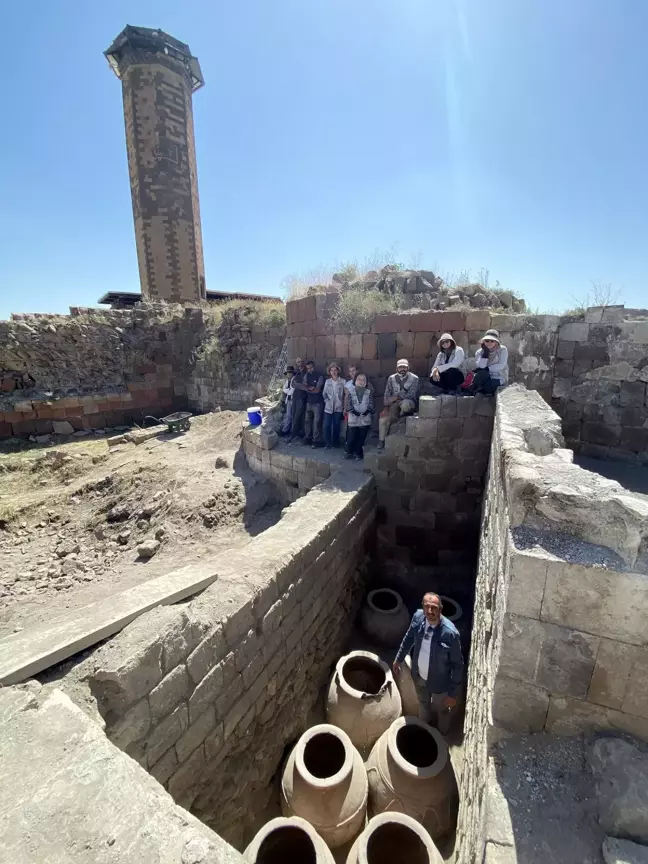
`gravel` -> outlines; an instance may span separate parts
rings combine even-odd
[[[627,565],[619,555],[606,547],[586,542],[567,534],[552,532],[542,532],[522,526],[511,530],[515,546],[520,551],[529,551],[551,556],[550,557],[570,563],[579,564],[622,572],[628,569]]]

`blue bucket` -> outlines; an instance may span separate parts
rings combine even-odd
[[[257,407],[251,407],[247,409],[248,420],[251,426],[257,426],[261,425],[262,421],[262,415],[261,408]]]

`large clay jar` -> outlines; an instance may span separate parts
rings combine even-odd
[[[303,734],[290,754],[282,777],[281,800],[282,813],[286,816],[295,815],[307,820],[331,849],[348,843],[361,829],[365,820],[368,791],[366,771],[360,755],[344,731],[328,724],[321,724],[313,727]]]
[[[457,788],[446,742],[438,731],[417,718],[410,716],[397,719],[381,737],[374,747],[367,761],[371,813],[376,814],[388,811],[398,811],[408,814],[421,823],[435,840],[445,836],[455,828],[458,801]]]
[[[390,667],[375,654],[361,651],[353,651],[341,658],[338,662],[328,690],[327,703],[327,721],[343,729],[365,759],[373,744],[402,712],[401,699]]]
[[[463,610],[460,604],[454,599],[445,595],[439,595],[443,606],[442,614],[456,626],[459,631],[461,626],[460,623],[463,619]]]
[[[391,589],[383,588],[369,591],[361,612],[361,624],[366,634],[373,640],[381,644],[392,647],[397,647],[401,642],[410,622],[410,615],[399,594]]]
[[[418,717],[420,708],[417,692],[413,680],[411,668],[411,656],[407,655],[404,662],[400,666],[399,671],[395,674],[395,678],[401,697],[403,715]]]
[[[410,816],[395,812],[387,812],[372,818],[363,832],[353,845],[346,860],[346,864],[420,864],[443,864],[443,859],[428,832]]]
[[[299,862],[305,864],[335,864],[333,856],[322,839],[308,822],[298,817],[276,818],[268,822],[256,835],[243,854],[244,860],[250,864],[288,864],[288,862]]]

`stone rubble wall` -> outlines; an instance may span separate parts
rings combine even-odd
[[[373,474],[376,482],[378,506],[378,558],[386,575],[391,572],[400,590],[412,591],[417,598],[432,585],[444,592],[470,600],[474,583],[474,562],[477,555],[482,497],[490,449],[495,401],[489,397],[421,396],[418,414],[400,421],[391,428],[383,451],[366,453],[364,464]]]
[[[488,480],[484,501],[469,672],[459,822],[460,864],[482,860],[484,810],[482,798],[486,784],[489,748],[493,741],[510,734],[544,731],[559,735],[576,735],[601,730],[621,730],[648,741],[648,501],[613,482],[572,464],[572,451],[565,449],[559,417],[535,394],[515,385],[498,394]]]
[[[108,740],[100,725],[87,716],[67,695],[57,689],[47,693],[32,681],[26,686],[3,688],[0,692],[0,760],[4,777],[0,789],[0,809],[3,815],[0,849],[1,864],[20,864],[77,862],[102,862],[176,864],[243,864],[243,857],[206,826],[176,804],[168,793],[143,769]]]
[[[189,410],[199,413],[222,408],[245,408],[266,391],[285,337],[283,327],[265,329],[241,323],[239,309],[230,309],[217,329],[204,309],[160,303],[145,303],[128,310],[106,310],[71,307],[71,315],[14,315],[11,321],[0,321],[0,439],[12,437],[27,438],[88,431],[142,423],[147,414],[159,418],[176,410]]]
[[[238,848],[249,839],[254,820],[277,793],[272,784],[285,750],[307,727],[309,715],[349,633],[364,587],[364,565],[375,519],[374,480],[360,472],[332,476],[285,510],[280,521],[250,542],[233,560],[228,553],[200,566],[219,577],[214,584],[191,602],[158,608],[140,617],[86,660],[85,677],[104,717],[108,738],[148,770],[174,798]]]
[[[569,446],[585,455],[648,463],[648,408],[646,386],[648,379],[648,311],[615,307],[591,307],[580,317],[504,313],[486,309],[459,312],[451,307],[443,311],[411,311],[376,316],[365,332],[348,333],[336,322],[335,311],[339,297],[338,293],[312,295],[286,304],[289,362],[298,357],[315,360],[322,370],[335,360],[345,370],[351,362],[365,371],[375,387],[377,412],[383,408],[382,396],[387,377],[394,372],[397,359],[407,357],[412,371],[426,380],[438,350],[437,341],[443,332],[450,332],[467,354],[467,368],[472,368],[481,337],[488,328],[497,328],[509,353],[510,383],[522,383],[529,389],[538,391],[565,421],[565,435]]]
[[[637,311],[633,314],[622,307],[588,309],[583,321],[565,323],[560,327],[554,367],[553,406],[563,420],[563,429],[568,445],[582,455],[605,459],[609,458],[648,464],[648,312]]]

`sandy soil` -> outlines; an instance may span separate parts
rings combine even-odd
[[[273,502],[271,485],[248,470],[239,450],[244,413],[224,412],[194,418],[189,433],[173,436],[164,433],[142,444],[123,443],[109,448],[107,438],[73,439],[59,446],[34,449],[16,454],[0,454],[0,637],[107,596],[200,559],[205,555],[241,547],[279,518],[281,508]],[[160,545],[152,558],[142,559],[136,548],[144,541],[157,541]]]

